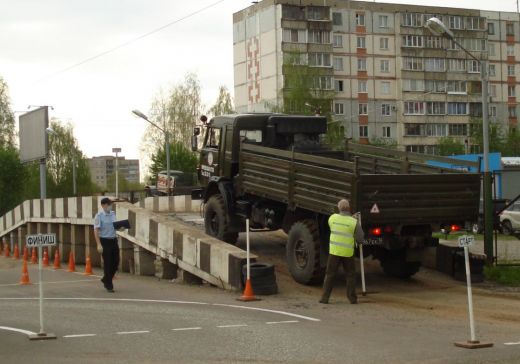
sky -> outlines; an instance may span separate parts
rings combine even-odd
[[[128,158],[140,158],[139,148],[147,122],[133,116],[130,111],[137,108],[147,114],[154,95],[159,91],[181,81],[187,72],[195,72],[201,81],[203,102],[209,107],[217,97],[219,85],[225,85],[233,93],[232,14],[250,5],[250,0],[223,0],[212,7],[138,41],[64,72],[59,72],[70,66],[120,45],[130,40],[217,2],[219,0],[44,0],[0,0],[0,74],[9,84],[12,108],[18,115],[26,111],[29,105],[52,105],[51,115],[72,123],[80,147],[88,157],[111,154],[112,147],[122,147],[122,154]],[[516,12],[516,0],[435,0],[436,5]],[[430,0],[384,0],[379,2],[430,5]]]

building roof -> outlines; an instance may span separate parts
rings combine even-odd
[[[503,166],[520,166],[520,157],[502,157],[501,159]]]

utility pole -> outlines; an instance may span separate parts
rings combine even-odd
[[[115,180],[116,188],[115,190],[116,198],[119,198],[119,188],[118,184],[119,180],[118,165],[118,153],[122,152],[121,151],[121,148],[112,148],[112,152],[115,153],[115,173],[116,177]]]

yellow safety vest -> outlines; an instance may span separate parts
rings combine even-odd
[[[329,244],[329,253],[336,256],[347,257],[352,257],[354,253],[354,246],[355,242],[354,238],[354,234],[357,222],[355,218],[349,216],[337,214],[332,214],[328,221],[331,232]]]

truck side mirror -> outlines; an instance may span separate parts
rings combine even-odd
[[[193,152],[196,152],[198,149],[198,139],[196,134],[191,137],[191,148]]]

